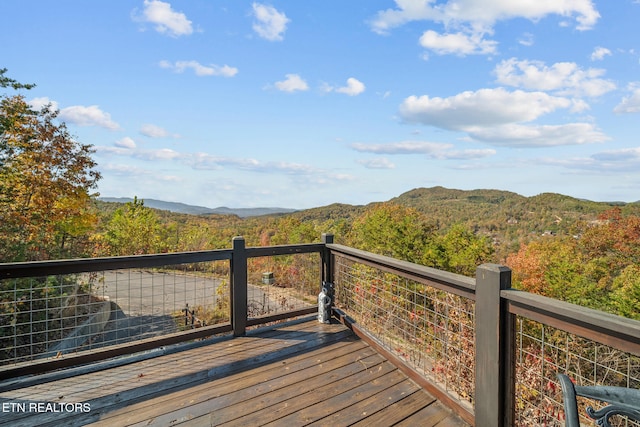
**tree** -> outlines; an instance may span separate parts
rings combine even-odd
[[[91,145],[78,143],[69,133],[64,123],[57,122],[57,113],[48,106],[39,111],[34,111],[20,94],[11,96],[4,94],[0,97],[0,261],[25,261],[46,259],[63,255],[69,239],[84,234],[95,219],[90,211],[91,190],[96,187],[101,174],[94,170],[96,164],[91,157],[94,152]],[[0,69],[0,86],[4,88],[29,89],[34,86],[21,84],[5,76],[6,69]]]
[[[106,231],[103,236],[104,241],[106,245],[106,255],[134,255],[154,253],[160,251],[160,225],[157,217],[153,210],[143,205],[144,201],[134,197],[133,202],[128,202],[121,208],[117,209],[106,227]]]
[[[611,300],[618,314],[627,317],[640,320],[640,266],[636,265],[628,265],[614,281],[614,289]]]
[[[608,311],[629,317],[636,317],[639,308],[640,286],[638,278],[640,259],[640,217],[631,215],[622,216],[620,209],[614,209],[603,214],[597,222],[583,223],[575,231],[574,236],[553,236],[544,238],[522,245],[519,251],[507,257],[507,263],[513,270],[513,280],[515,286],[525,290],[581,305]]]
[[[494,248],[487,237],[477,235],[461,224],[458,224],[453,226],[442,235],[438,236],[431,241],[425,255],[424,262],[427,265],[444,270],[469,276],[474,276],[477,266],[490,260],[494,252]]]
[[[390,203],[382,203],[374,206],[359,217],[354,222],[350,239],[352,245],[358,248],[380,254],[408,261],[419,263],[423,261],[425,249],[435,234],[436,225],[417,210]]]
[[[15,90],[24,89],[30,89],[36,86],[33,84],[24,84],[20,83],[15,80],[5,76],[7,69],[3,67],[0,71],[0,87],[5,88],[10,87]]]

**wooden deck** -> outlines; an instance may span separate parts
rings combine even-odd
[[[350,425],[373,426],[467,426],[464,422],[341,324],[321,325],[315,319],[279,325],[273,329],[254,331],[244,337],[212,339],[210,343],[135,362],[56,379],[48,382],[28,383],[0,393],[0,426],[73,426],[80,425],[127,426],[132,425],[177,426],[286,426],[319,425],[342,426]]]

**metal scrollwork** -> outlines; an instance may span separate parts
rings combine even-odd
[[[616,416],[625,417],[629,420],[640,421],[640,390],[636,389],[611,386],[576,386],[566,374],[556,374],[561,385],[563,393],[563,402],[567,427],[580,427],[577,399],[578,396],[608,404],[608,406],[596,410],[590,405],[586,410],[588,416],[594,420],[598,426],[607,427],[612,427],[610,421],[612,417]]]
[[[587,415],[596,421],[596,425],[604,427],[612,427],[609,421],[615,415],[623,416],[636,421],[640,421],[640,410],[628,407],[616,405],[610,405],[595,411],[591,406],[586,409]]]

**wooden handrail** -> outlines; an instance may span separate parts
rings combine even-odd
[[[501,291],[501,298],[507,301],[509,312],[527,318],[608,346],[614,347],[625,352],[640,356],[640,321],[627,318],[566,302],[514,289]]]
[[[381,270],[400,275],[401,276],[456,295],[475,300],[475,280],[465,276],[436,269],[405,261],[400,260],[386,256],[379,255],[345,246],[336,244],[326,244],[327,248],[334,254],[339,254],[346,258]]]
[[[185,252],[128,256],[103,257],[62,260],[9,263],[0,263],[0,279],[35,277],[113,270],[135,268],[146,268],[171,265],[214,261],[231,259],[232,253],[229,249],[220,250]]]

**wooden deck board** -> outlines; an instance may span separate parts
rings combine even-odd
[[[184,415],[172,413],[186,412],[189,419],[209,414],[211,406],[216,407],[216,416],[220,424],[226,415],[230,420],[243,414],[236,405],[250,406],[254,412],[264,406],[267,400],[264,395],[269,392],[288,389],[292,396],[300,394],[300,388],[305,386],[305,380],[315,378],[313,366],[300,370],[300,365],[308,365],[333,356],[325,351],[321,354],[314,354],[310,357],[285,367],[282,362],[277,362],[264,368],[258,368],[217,381],[213,381],[170,395],[170,401],[160,398],[151,400],[127,409],[130,414],[124,423],[136,422],[150,418],[139,412],[143,407],[148,407],[155,418],[154,422],[161,424],[163,419],[171,422],[173,418],[179,418]],[[324,369],[337,369],[341,366],[350,366],[353,357],[350,353],[341,357],[338,353],[336,359],[323,362]],[[359,346],[355,349],[346,348],[341,351],[358,351],[363,348]],[[319,384],[315,381],[308,381],[306,386]],[[158,410],[157,405],[162,405],[162,409]],[[337,353],[342,349],[336,348]],[[188,401],[188,405],[183,404]]]
[[[14,389],[0,393],[0,403],[78,402],[90,404],[90,412],[36,413],[0,412],[0,426],[79,426],[83,425],[106,426],[152,425],[207,426],[215,425],[242,426],[266,425],[291,427],[301,425],[379,425],[466,426],[464,422],[341,324],[324,325],[311,320],[284,324],[276,328],[251,333],[247,336],[230,339],[215,339],[196,347],[105,369]]]

